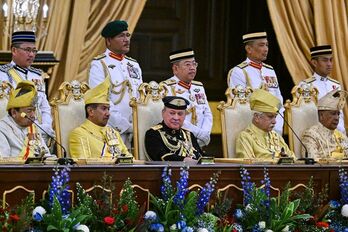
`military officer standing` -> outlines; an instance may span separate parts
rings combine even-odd
[[[252,123],[244,130],[239,134],[236,140],[236,156],[240,158],[259,158],[266,159],[279,158],[283,152],[289,156],[294,157],[293,153],[280,135],[273,130],[276,123],[276,116],[281,106],[279,99],[267,91],[261,89],[257,89],[250,95],[250,107],[253,113]]]
[[[163,98],[164,108],[162,112],[163,121],[159,124],[154,126],[146,132],[145,139],[145,147],[150,159],[156,161],[185,161],[191,163],[196,163],[203,153],[197,142],[197,140],[193,133],[187,130],[182,128],[185,118],[185,111],[190,102],[184,98],[175,96],[168,96]]]
[[[336,80],[329,77],[333,67],[333,62],[332,49],[330,45],[321,45],[323,46],[318,46],[310,48],[311,58],[311,64],[314,69],[314,73],[312,77],[308,78],[298,84],[300,86],[304,84],[309,84],[318,89],[318,100],[324,96],[329,92],[333,90],[338,90],[342,89],[340,83]],[[343,133],[346,134],[344,123],[344,115],[342,110],[340,116],[339,125],[338,123],[337,129]]]
[[[302,136],[302,140],[308,152],[308,156],[312,158],[333,158],[340,159],[348,157],[348,139],[346,135],[340,132],[337,128],[339,122],[339,118],[340,112],[344,106],[346,101],[347,92],[342,90],[332,90],[323,97],[319,99],[318,105],[318,109],[319,123],[311,127],[304,132]],[[305,154],[305,150],[303,147],[302,154]]]
[[[109,99],[110,87],[110,78],[106,77],[103,82],[87,92],[84,97],[85,102],[86,118],[85,122],[71,132],[69,138],[69,142],[70,156],[73,158],[117,158],[120,154],[130,155],[118,131],[107,125],[110,115],[109,109],[110,109]]]
[[[108,23],[102,30],[101,34],[105,39],[107,49],[104,53],[94,58],[91,64],[89,75],[89,84],[91,88],[95,87],[102,82],[103,82],[106,76],[110,76],[111,78],[110,114],[110,118],[108,124],[119,131],[123,140],[129,149],[132,136],[133,129],[132,126],[132,109],[129,105],[129,102],[132,97],[138,97],[138,93],[137,90],[142,82],[142,72],[140,67],[136,60],[126,56],[125,54],[129,52],[130,46],[130,39],[131,35],[128,31],[128,25],[126,21],[117,20]]]
[[[54,136],[54,132],[52,128],[52,122],[51,109],[46,96],[45,91],[45,86],[43,78],[44,74],[42,70],[31,67],[37,53],[38,52],[35,45],[36,38],[34,32],[30,31],[17,31],[12,34],[11,46],[12,58],[11,63],[0,66],[0,81],[7,81],[15,88],[20,81],[27,80],[32,81],[36,86],[38,93],[38,99],[36,107],[36,118],[39,125],[48,133],[52,136]],[[46,142],[49,139],[45,133],[42,134]]]
[[[253,89],[257,89],[261,88],[266,90],[278,98],[282,105],[283,103],[283,98],[280,91],[278,82],[276,74],[272,66],[271,66],[262,62],[267,59],[268,51],[268,47],[267,32],[257,32],[255,33],[250,33],[243,35],[243,42],[245,46],[246,55],[247,57],[245,61],[238,65],[234,67],[229,71],[227,79],[227,83],[229,87],[234,88],[240,84],[243,88],[250,87]],[[282,134],[283,124],[283,118],[278,115],[276,119],[276,124],[274,130],[280,134]],[[280,109],[280,113],[283,114],[285,108],[281,107]]]
[[[202,83],[194,80],[197,70],[198,64],[195,60],[194,55],[194,51],[191,49],[185,49],[170,53],[169,59],[172,64],[172,69],[174,76],[163,82],[168,86],[169,90],[168,95],[176,96],[180,96],[188,100],[190,103],[187,110],[188,114],[186,116],[183,127],[193,133],[197,139],[198,142],[201,147],[209,144],[213,120],[212,114],[209,106],[207,97]]]
[[[38,97],[34,83],[30,81],[23,81],[18,83],[16,89],[10,91],[9,96],[9,100],[7,106],[8,115],[4,117],[0,120],[0,157],[18,157],[25,160],[29,157],[43,157],[50,156],[49,151],[37,127],[31,122],[35,120],[35,114]]]

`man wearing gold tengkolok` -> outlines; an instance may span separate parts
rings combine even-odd
[[[116,20],[109,23],[102,30],[101,34],[105,39],[105,43],[107,48],[104,53],[94,58],[91,64],[89,72],[89,86],[93,88],[104,81],[105,77],[109,75],[111,80],[110,107],[110,117],[108,125],[119,131],[124,142],[129,149],[131,146],[132,134],[133,130],[132,119],[132,109],[129,104],[131,97],[139,98],[138,90],[137,91],[142,82],[142,71],[137,61],[125,55],[130,51],[130,43],[131,35],[128,30],[128,26],[127,22],[120,20]]]
[[[276,123],[276,117],[281,105],[279,99],[267,91],[261,89],[257,89],[250,95],[250,107],[253,114],[252,123],[244,130],[239,134],[236,140],[236,156],[239,158],[255,158],[266,159],[279,158],[283,152],[284,153],[291,157],[295,157],[293,153],[280,135],[273,130]]]
[[[162,111],[163,122],[154,126],[147,131],[145,137],[145,144],[146,150],[149,156],[148,158],[155,161],[183,161],[191,163],[196,163],[203,153],[193,133],[187,130],[182,128],[185,119],[187,106],[191,103],[184,98],[176,96],[168,96],[163,98],[164,108]]]
[[[31,81],[35,84],[37,92],[36,113],[36,121],[50,136],[54,136],[54,132],[52,126],[52,121],[51,110],[45,91],[45,86],[44,79],[47,74],[43,73],[43,71],[35,68],[31,66],[34,61],[36,55],[38,51],[35,45],[36,41],[35,33],[31,31],[17,31],[12,34],[11,43],[11,47],[12,61],[9,63],[4,65],[0,65],[0,82],[4,81],[8,82],[15,88],[19,82],[26,80]],[[49,138],[46,134],[41,131],[41,132],[44,139],[48,144]]]
[[[337,127],[339,123],[340,115],[345,104],[347,95],[347,92],[342,90],[332,90],[323,97],[319,99],[318,106],[318,111],[319,123],[313,126],[305,131],[302,136],[302,140],[306,147],[307,148],[309,157],[316,158],[333,158],[340,159],[348,157],[348,140],[347,136],[338,130]],[[305,153],[304,147],[301,154]]]
[[[9,100],[7,106],[8,115],[0,120],[0,157],[17,157],[25,160],[30,157],[43,157],[50,156],[49,151],[42,137],[40,132],[32,121],[34,121],[37,101],[38,97],[36,88],[33,82],[29,81],[18,82],[16,89],[10,91],[9,96]]]
[[[108,76],[103,82],[94,88],[86,92],[84,97],[85,101],[86,121],[70,133],[69,140],[70,157],[83,159],[90,158],[116,158],[120,155],[131,155],[128,151],[118,131],[107,125],[110,115],[109,93],[110,91],[110,79]]]

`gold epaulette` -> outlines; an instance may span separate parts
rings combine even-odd
[[[136,62],[138,61],[130,57],[126,56],[125,55],[125,59],[131,60],[131,61]]]
[[[236,66],[242,69],[248,66],[248,63],[244,61],[244,62],[241,63]]]
[[[203,83],[198,81],[193,80],[191,83],[198,86],[203,86]]]
[[[176,81],[172,79],[168,79],[164,81],[163,82],[163,83],[169,86],[172,85],[176,84]]]
[[[332,77],[328,77],[328,81],[329,80],[339,85],[340,85],[340,82],[336,80],[331,78]]]
[[[157,125],[156,125],[150,128],[154,130],[155,130],[155,131],[160,129],[163,128],[163,125],[159,124]]]
[[[270,65],[263,63],[262,64],[263,66],[269,69],[273,70],[273,67]]]
[[[304,80],[303,81],[308,84],[314,82],[316,80],[315,77],[312,77],[308,78]]]
[[[104,54],[101,54],[93,58],[93,60],[98,60],[102,59],[106,57],[107,56],[103,53]]]

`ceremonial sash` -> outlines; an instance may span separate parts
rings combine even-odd
[[[8,72],[13,79],[16,83],[17,84],[22,81],[23,81],[22,77],[13,69],[15,68],[11,68]]]
[[[24,143],[24,147],[23,147],[21,152],[19,156],[20,158],[21,156],[23,160],[27,160],[28,157],[34,157],[34,153],[32,149],[30,149],[31,147],[30,142],[29,135],[34,135],[35,137],[36,132],[36,128],[32,125],[28,127],[28,134],[25,139]]]

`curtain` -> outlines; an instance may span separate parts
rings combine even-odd
[[[42,38],[37,39],[37,46],[40,51],[53,51],[56,57],[60,62],[54,68],[50,78],[48,90],[50,100],[55,95],[61,83],[65,81],[70,81],[75,79],[81,81],[87,81],[88,75],[88,64],[92,61],[93,57],[103,52],[105,49],[104,39],[100,35],[102,28],[110,21],[118,19],[127,20],[130,32],[134,31],[137,22],[145,5],[146,0],[51,0],[47,0],[49,10],[46,25],[48,35],[41,37],[45,30],[39,29],[37,35]],[[10,50],[10,37],[11,31],[10,27],[6,27],[6,22],[0,22],[0,27],[7,30],[7,35],[1,37],[0,44],[0,50]],[[14,19],[10,18],[7,23],[10,24]],[[7,4],[11,5],[13,1],[9,0]],[[39,2],[43,4],[43,0]],[[44,21],[39,21],[39,24]]]
[[[310,65],[310,55],[309,48],[318,45],[330,44],[333,48],[334,66],[331,76],[340,82],[344,90],[348,90],[348,48],[347,44],[348,38],[348,0],[267,0],[269,10],[272,22],[276,35],[278,43],[288,69],[293,79],[296,84],[302,80],[311,76],[313,71]],[[348,121],[347,103],[344,110],[346,126]]]

